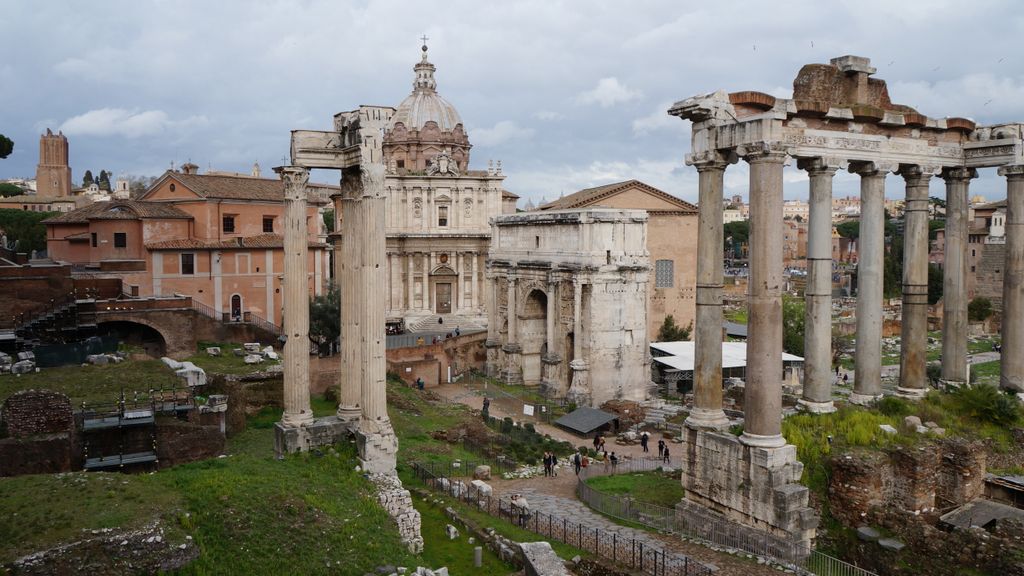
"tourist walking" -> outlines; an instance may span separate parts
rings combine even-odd
[[[663,461],[666,463],[670,463],[670,452],[669,448],[666,444],[664,447],[663,454]]]
[[[658,444],[658,458],[662,460],[666,446],[666,445],[663,439],[659,439]]]
[[[544,469],[544,477],[550,477],[552,472],[551,465],[551,454],[545,450],[542,461]]]
[[[609,460],[613,468],[617,466],[619,460],[614,451],[609,455]]]
[[[550,456],[551,464],[551,475],[557,478],[557,466],[558,460],[556,455],[552,452]]]
[[[648,444],[649,440],[649,435],[647,431],[641,433],[640,441],[642,448],[645,453],[649,452]]]
[[[573,455],[573,465],[576,475],[578,476],[580,472],[582,460],[581,453],[577,450]]]
[[[517,516],[519,526],[525,526],[530,516],[528,501],[520,494],[515,494],[511,501],[511,513]]]
[[[483,400],[483,405],[481,413],[482,415],[482,419],[486,422],[489,418],[489,410],[490,402],[489,398],[485,396]]]
[[[600,434],[597,434],[594,438],[593,442],[594,450],[598,452],[602,438]]]

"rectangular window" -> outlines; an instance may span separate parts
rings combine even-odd
[[[94,233],[90,233],[91,248],[92,247],[97,247],[98,245],[97,233],[93,232]]]
[[[396,161],[396,167],[399,168],[404,168],[405,166],[405,164],[404,159],[400,159]]]
[[[181,256],[181,275],[194,275],[195,271],[194,261],[195,259],[195,255],[191,253],[182,253]]]
[[[114,232],[114,248],[126,248],[127,244],[126,239],[126,233],[120,232]]]
[[[224,233],[235,233],[235,215],[224,215],[222,221],[223,219],[223,224],[222,228]]]
[[[263,233],[274,233],[274,216],[263,216]]]
[[[446,227],[448,224],[448,206],[438,206],[438,226],[442,227]]]
[[[674,261],[669,259],[660,259],[656,261],[655,274],[655,288],[671,288],[674,284]]]

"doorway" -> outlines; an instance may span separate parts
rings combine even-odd
[[[452,312],[452,283],[437,283],[435,290],[435,311],[439,314],[448,314]]]
[[[231,296],[231,302],[230,306],[231,312],[231,320],[236,322],[241,321],[242,317],[242,302],[241,297],[238,293]]]

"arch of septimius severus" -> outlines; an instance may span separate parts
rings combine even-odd
[[[699,173],[699,226],[694,407],[685,428],[688,467],[683,478],[688,499],[783,536],[807,542],[813,537],[818,518],[807,505],[807,490],[797,483],[803,471],[795,450],[782,436],[782,377],[779,360],[782,351],[783,221],[783,166],[792,159],[810,178],[805,381],[801,407],[814,412],[832,412],[831,369],[831,196],[833,175],[842,168],[860,176],[861,206],[856,324],[855,387],[850,401],[868,404],[881,396],[881,360],[885,176],[892,171],[905,180],[906,206],[901,364],[898,394],[914,398],[926,392],[928,224],[928,185],[933,176],[944,179],[947,198],[942,361],[942,379],[954,384],[968,381],[966,261],[968,238],[968,186],[979,168],[996,168],[1007,181],[1007,221],[1002,330],[1002,388],[1024,392],[1024,143],[1021,123],[980,126],[964,118],[930,118],[907,106],[891,103],[885,82],[871,77],[875,70],[866,58],[845,55],[826,64],[806,64],[795,78],[792,100],[757,92],[713,93],[682,100],[668,112],[693,123],[692,150],[686,159]],[[741,159],[749,164],[750,254],[748,353],[744,431],[738,439],[721,430],[727,422],[722,409],[722,200],[724,170]]]

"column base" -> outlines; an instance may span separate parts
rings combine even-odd
[[[819,402],[802,399],[797,400],[797,408],[807,413],[818,414],[823,414],[832,413],[837,410],[833,401]]]
[[[373,421],[363,419],[360,423],[359,429],[355,432],[360,465],[365,472],[372,474],[383,474],[396,475],[398,441],[389,420]]]
[[[350,423],[357,427],[361,414],[361,409],[357,406],[347,406],[339,405],[336,412],[336,417],[343,422]]]
[[[342,442],[354,428],[354,423],[345,422],[333,416],[315,419],[307,425],[299,426],[292,426],[282,422],[275,423],[275,455],[281,459],[285,454],[307,451],[326,446],[330,446]]]
[[[921,388],[914,388],[896,387],[896,396],[907,399],[914,400],[922,399],[926,394],[928,390]]]
[[[287,427],[299,427],[306,426],[314,422],[312,411],[305,411],[297,414],[284,413],[282,416],[281,424]]]
[[[745,431],[740,436],[739,441],[746,446],[754,448],[766,448],[771,449],[776,448],[780,448],[786,445],[785,439],[781,434],[773,435],[761,435],[749,433]]]
[[[943,379],[939,379],[939,386],[945,390],[953,390],[961,388],[969,384],[965,381],[961,380]]]
[[[684,422],[685,426],[697,430],[723,430],[729,428],[729,420],[722,409],[716,409],[694,408]]]
[[[848,399],[850,403],[862,406],[868,406],[874,403],[878,400],[882,398],[882,394],[872,395],[861,394],[855,392],[850,395]]]

